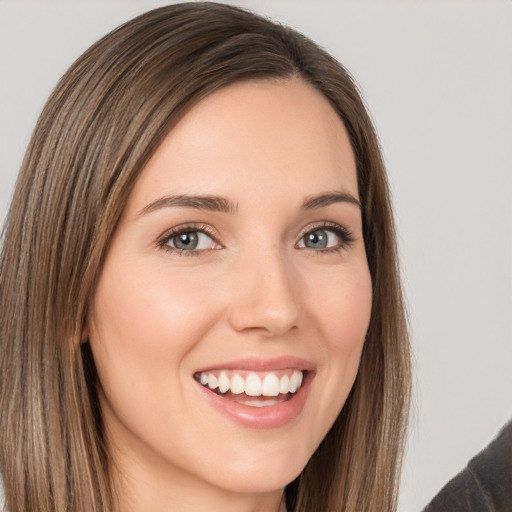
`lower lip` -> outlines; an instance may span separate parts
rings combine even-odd
[[[313,375],[309,371],[299,389],[289,400],[274,405],[259,407],[248,406],[242,403],[235,402],[215,393],[198,383],[199,390],[209,403],[216,409],[237,423],[245,427],[257,429],[270,429],[284,426],[296,419],[300,414],[304,407],[309,391],[311,382]]]

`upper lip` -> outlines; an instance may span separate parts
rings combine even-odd
[[[257,372],[283,370],[292,368],[304,371],[312,371],[315,367],[311,362],[304,359],[292,356],[281,356],[270,358],[259,358],[253,357],[227,361],[198,369],[197,373],[219,370],[238,370],[253,371]]]

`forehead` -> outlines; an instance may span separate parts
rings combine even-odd
[[[344,190],[358,198],[356,169],[352,149],[343,123],[330,104],[320,92],[298,79],[275,81],[250,81],[233,84],[212,94],[193,107],[168,134],[141,174],[134,188],[130,202],[140,206],[154,199],[156,195],[190,193],[217,194],[231,196],[236,200],[262,200],[261,193],[266,197],[279,196],[285,191],[290,200],[329,190]]]

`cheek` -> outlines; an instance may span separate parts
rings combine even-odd
[[[371,315],[372,299],[372,288],[371,279],[367,265],[362,263],[335,275],[325,276],[321,293],[319,287],[315,287],[317,292],[310,295],[310,313],[315,319],[314,325],[321,330],[319,338],[324,345],[318,348],[323,355],[319,364],[318,381],[319,387],[318,402],[325,413],[323,417],[318,416],[319,430],[324,436],[340,412],[352,387],[358,371],[363,346]]]
[[[202,310],[203,303],[212,303],[203,286],[198,286],[201,282],[200,276],[193,280],[184,275],[180,278],[179,273],[170,274],[157,264],[149,265],[142,269],[127,265],[110,266],[107,261],[96,292],[94,312],[94,323],[106,344],[110,344],[113,340],[127,348],[131,345],[133,350],[137,346],[144,350],[148,348],[154,349],[170,347],[175,355],[182,344],[190,344],[206,327],[206,319],[200,324],[197,320],[197,312]]]
[[[204,276],[198,271],[171,272],[161,261],[137,262],[112,252],[112,257],[106,260],[97,286],[90,325],[90,342],[102,392],[102,406],[107,427],[127,441],[127,445],[132,446],[132,437],[122,437],[126,431],[135,434],[135,438],[149,440],[157,446],[168,446],[168,429],[177,430],[187,406],[187,397],[182,391],[190,383],[190,371],[185,363],[187,356],[200,342],[218,317],[217,312],[213,307],[215,290],[204,287]],[[160,425],[168,425],[164,432],[160,429]],[[149,422],[140,419],[151,418]]]
[[[144,406],[159,406],[158,401],[169,397],[177,387],[178,380],[188,380],[191,376],[185,373],[182,362],[215,321],[216,314],[211,305],[215,303],[210,296],[210,290],[199,286],[201,277],[192,280],[183,273],[170,274],[158,261],[145,265],[132,265],[129,259],[116,258],[106,262],[96,290],[90,337],[90,342],[102,388],[112,402],[121,403],[143,397]],[[204,303],[210,303],[209,309],[204,307]],[[203,311],[199,322],[198,311]],[[157,396],[155,389],[161,390]]]
[[[309,292],[311,308],[314,308],[314,313],[317,320],[316,324],[322,329],[323,338],[326,342],[330,351],[344,353],[348,355],[361,350],[369,323],[372,305],[372,287],[370,273],[366,264],[361,263],[343,271],[324,276],[322,282],[317,282],[315,288],[317,292]]]

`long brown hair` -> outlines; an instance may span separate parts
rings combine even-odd
[[[300,33],[238,8],[215,3],[189,3],[162,7],[135,18],[98,41],[78,59],[60,81],[41,113],[24,160],[4,230],[0,267],[0,464],[10,511],[65,512],[102,512],[112,510],[113,494],[97,396],[94,363],[87,343],[80,343],[102,259],[132,187],[147,162],[169,130],[196,103],[219,88],[243,80],[299,78],[316,88],[328,99],[346,126],[356,159],[365,244],[373,285],[373,308],[358,375],[342,412],[300,476],[286,488],[288,511],[361,511],[390,512],[395,509],[410,390],[409,346],[398,272],[394,230],[386,175],[375,131],[352,78],[336,60]]]

